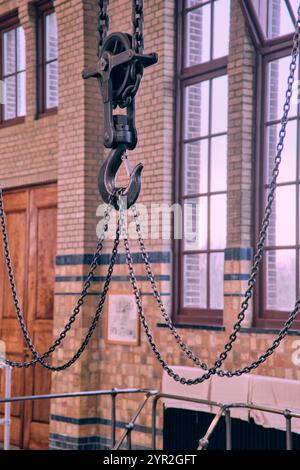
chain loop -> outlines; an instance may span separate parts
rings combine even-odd
[[[118,252],[118,248],[120,239],[120,232],[119,221],[118,223],[116,233],[116,237],[114,243],[111,259],[109,266],[102,293],[101,294],[97,309],[94,317],[86,335],[81,345],[71,359],[62,365],[58,366],[53,366],[47,363],[39,357],[38,362],[44,367],[49,370],[53,372],[59,372],[67,369],[78,360],[88,345],[90,340],[92,337],[103,311],[103,308],[109,288]]]
[[[101,57],[101,50],[109,30],[110,20],[108,13],[109,0],[98,0],[99,11],[98,22],[98,28],[99,36],[98,49],[97,53],[99,60]]]
[[[286,93],[286,100],[283,107],[283,115],[281,121],[281,128],[279,132],[279,139],[277,144],[275,160],[267,198],[267,204],[265,210],[256,250],[248,284],[237,320],[229,337],[229,341],[225,344],[224,349],[220,354],[213,367],[210,367],[194,354],[192,350],[184,343],[166,312],[162,302],[161,297],[156,285],[140,230],[140,225],[138,222],[136,209],[134,206],[133,210],[140,247],[154,295],[159,306],[163,317],[168,325],[175,339],[183,351],[195,364],[207,372],[201,376],[193,380],[189,380],[183,377],[179,377],[164,360],[155,343],[144,314],[141,300],[138,290],[133,268],[128,239],[124,241],[127,262],[129,270],[130,279],[135,297],[141,321],[150,345],[154,353],[162,366],[170,376],[184,384],[191,385],[198,384],[215,374],[228,377],[239,376],[256,368],[265,361],[278,347],[292,325],[300,309],[300,299],[297,300],[295,307],[291,314],[276,338],[264,354],[260,355],[258,359],[245,368],[234,371],[225,371],[220,369],[228,354],[232,350],[233,344],[236,340],[246,313],[249,307],[249,302],[252,297],[263,254],[274,201],[282,155],[287,126],[298,54],[299,54],[300,28],[300,5],[298,11],[298,19],[296,25],[296,29],[293,40],[292,57],[290,67],[290,74],[287,81],[288,85]]]
[[[133,27],[132,44],[132,48],[139,54],[143,54],[144,48],[144,34],[143,30],[144,20],[144,5],[143,0],[133,0],[132,5],[132,21]]]
[[[132,47],[135,52],[139,54],[143,54],[144,48],[144,4],[143,0],[132,0]],[[108,14],[109,0],[98,0],[99,11],[98,20],[98,28],[99,36],[98,49],[97,53],[99,60],[101,57],[101,50],[109,30],[110,23],[110,19]]]
[[[199,384],[216,374],[229,377],[239,376],[256,368],[265,361],[278,347],[292,325],[300,309],[300,298],[296,303],[294,309],[276,338],[266,352],[248,366],[234,371],[225,371],[220,369],[237,338],[252,296],[263,255],[277,184],[287,126],[298,54],[299,54],[300,26],[300,7],[299,7],[295,33],[293,41],[292,58],[290,66],[290,72],[281,122],[272,177],[269,186],[267,201],[254,260],[241,308],[229,338],[213,367],[210,367],[195,355],[191,349],[184,343],[166,312],[157,287],[142,237],[135,207],[133,209],[139,243],[154,296],[160,308],[161,313],[179,346],[194,363],[206,371],[202,376],[192,380],[181,377],[166,363],[155,342],[144,313],[142,302],[138,288],[127,234],[124,239],[124,244],[130,280],[135,298],[140,318],[150,345],[160,364],[173,379],[187,385]],[[84,284],[83,291],[69,320],[56,341],[43,355],[39,355],[32,342],[19,304],[9,250],[4,210],[2,189],[0,187],[0,218],[3,240],[4,252],[13,299],[17,315],[26,343],[30,350],[34,359],[29,362],[21,363],[6,361],[10,366],[21,368],[30,366],[38,363],[50,370],[55,371],[65,370],[77,360],[85,349],[91,338],[101,315],[113,272],[119,245],[120,235],[120,219],[118,222],[112,255],[105,283],[95,315],[87,334],[81,346],[70,360],[61,366],[55,367],[43,361],[52,354],[66,336],[80,311],[92,281],[102,248],[109,221],[109,211],[106,212],[103,233],[100,237],[87,279]],[[137,53],[143,53],[143,0],[133,0],[133,46]],[[109,28],[109,18],[107,12],[109,0],[99,0],[100,11],[99,20],[99,43],[98,54],[100,58],[101,49]]]
[[[108,227],[110,216],[113,206],[109,204],[106,209],[103,221],[104,221],[102,229],[96,249],[86,281],[84,283],[83,289],[71,316],[59,336],[49,348],[46,352],[41,355],[38,354],[32,341],[28,330],[26,326],[23,313],[21,309],[18,297],[11,258],[9,249],[5,215],[3,201],[3,192],[0,186],[0,219],[4,250],[4,254],[6,262],[9,281],[16,313],[25,341],[35,360],[21,363],[10,361],[6,361],[9,366],[20,368],[26,368],[43,361],[43,359],[48,358],[58,347],[67,335],[80,312],[81,312],[81,308],[84,304],[85,298],[88,294],[100,256],[103,248],[103,244]]]

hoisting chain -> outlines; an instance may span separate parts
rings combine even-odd
[[[144,19],[143,0],[133,0],[132,5],[132,12],[133,34],[133,39],[132,37],[133,42],[132,47],[138,54],[142,54],[144,50],[144,33],[143,31]]]
[[[60,345],[67,335],[80,312],[90,288],[99,260],[103,248],[103,244],[108,227],[111,212],[113,207],[109,204],[104,214],[103,227],[97,245],[95,253],[80,296],[71,316],[58,337],[45,353],[39,355],[32,341],[26,325],[17,294],[17,292],[9,249],[4,208],[3,203],[3,195],[2,188],[0,188],[0,218],[3,241],[4,253],[13,300],[18,320],[26,343],[34,358],[32,361],[22,362],[18,362],[7,360],[5,362],[12,367],[21,368],[27,368],[34,365],[38,362],[45,367],[54,371],[63,370],[69,367],[82,353],[86,347],[92,335],[101,314],[103,306],[110,283],[118,250],[119,240],[119,224],[118,224],[110,263],[106,280],[94,319],[82,344],[72,359],[62,366],[54,367],[44,362],[44,359],[48,358]]]
[[[144,20],[144,7],[143,0],[132,0],[132,25],[133,29],[132,40],[132,47],[138,54],[142,54],[144,50],[144,34],[143,30]],[[109,32],[110,20],[108,12],[109,0],[98,0],[99,9],[98,24],[99,39],[98,48],[98,57],[100,58],[101,54],[101,50],[108,33]]]
[[[103,44],[109,30],[110,21],[108,13],[109,0],[98,0],[99,9],[98,24],[98,30],[99,36],[98,49],[97,53],[99,60],[100,58]]]
[[[167,373],[175,380],[187,385],[193,385],[201,383],[216,374],[222,377],[240,376],[260,366],[279,346],[291,327],[300,310],[300,297],[296,302],[295,307],[276,338],[268,349],[249,365],[243,368],[232,371],[225,371],[220,368],[231,350],[240,330],[247,311],[249,307],[249,302],[252,296],[262,259],[275,196],[286,132],[297,63],[297,58],[299,54],[300,30],[300,6],[297,13],[296,31],[293,38],[292,59],[290,65],[290,73],[287,81],[288,85],[279,134],[279,140],[277,144],[275,162],[269,187],[267,201],[254,260],[249,279],[248,284],[237,320],[229,337],[229,341],[225,344],[224,349],[220,354],[213,367],[210,367],[197,356],[184,342],[167,314],[157,287],[141,233],[137,212],[135,206],[132,207],[140,247],[153,293],[161,312],[175,339],[185,354],[198,366],[207,372],[195,379],[187,379],[176,374],[163,358],[155,342],[143,311],[142,301],[139,292],[134,271],[128,238],[124,238],[124,243],[130,279],[140,318],[150,345],[159,362]]]
[[[135,298],[140,319],[153,352],[164,369],[174,380],[179,381],[183,384],[192,385],[201,383],[215,374],[228,377],[239,376],[256,368],[266,360],[278,347],[292,325],[300,309],[300,298],[296,303],[294,309],[276,338],[266,352],[248,366],[234,371],[223,371],[221,367],[236,340],[253,294],[254,288],[262,259],[274,201],[285,138],[297,62],[297,58],[299,54],[300,28],[300,6],[297,15],[296,29],[293,41],[292,57],[284,106],[276,152],[275,162],[267,196],[267,201],[254,260],[241,308],[227,343],[212,367],[210,367],[197,356],[182,339],[176,329],[163,304],[148,257],[142,235],[136,207],[132,207],[139,244],[154,297],[158,304],[161,313],[177,343],[185,354],[199,367],[206,371],[203,375],[193,380],[181,377],[167,364],[155,342],[145,316],[134,270],[128,237],[125,230],[124,244],[130,280]],[[109,205],[105,214],[103,231],[99,239],[93,260],[81,294],[71,316],[58,338],[43,355],[39,355],[33,344],[25,323],[23,314],[19,305],[8,243],[2,192],[0,187],[0,217],[3,239],[4,253],[6,261],[10,286],[17,315],[24,337],[25,341],[31,352],[33,357],[32,361],[20,363],[7,360],[7,364],[18,368],[29,367],[38,363],[52,371],[61,371],[71,366],[80,356],[87,346],[92,336],[102,312],[116,260],[120,238],[120,224],[124,232],[123,214],[121,210],[116,232],[116,236],[107,275],[94,318],[80,347],[70,360],[61,366],[55,367],[44,361],[60,346],[80,312],[91,285],[103,246],[105,235],[108,229],[109,215],[113,206]],[[132,47],[137,54],[142,54],[144,46],[143,29],[143,0],[133,0],[132,20],[133,26]],[[98,0],[100,11],[98,24],[99,36],[98,54],[99,58],[109,29],[108,0]],[[133,64],[132,74],[140,81],[139,70],[135,69]],[[112,194],[112,198],[123,193],[122,189]],[[132,94],[137,93],[133,88]]]

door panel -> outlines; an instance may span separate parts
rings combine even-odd
[[[36,189],[30,193],[30,224],[29,233],[30,245],[29,249],[28,292],[28,306],[27,311],[29,328],[39,351],[43,352],[51,345],[52,337],[54,298],[55,265],[56,249],[56,220],[57,216],[56,201],[56,187],[51,187],[46,192],[44,188]],[[48,428],[50,405],[49,401],[38,401],[25,403],[25,428],[24,443],[26,448],[35,449],[46,449],[48,445]],[[34,369],[25,372],[26,379],[25,386],[26,394],[40,394],[49,393],[51,388],[51,373],[38,364]]]
[[[48,186],[28,189],[11,193],[5,194],[4,201],[7,220],[10,250],[19,299],[30,334],[33,339],[38,351],[44,352],[52,342],[52,337],[56,243],[56,186]],[[13,404],[12,439],[12,444],[25,448],[38,449],[46,449],[48,445],[48,427],[50,404],[44,401]],[[3,255],[2,243],[0,244],[0,338],[6,342],[7,357],[17,361],[31,360],[31,356],[25,344],[16,316]],[[14,369],[12,376],[12,395],[24,395],[42,393],[49,393],[51,388],[51,378],[49,372],[38,365],[34,368],[23,370]],[[1,394],[4,394],[4,386],[3,373],[0,373],[0,382]],[[0,426],[0,440],[3,436],[3,430]]]
[[[27,217],[28,195],[26,192],[17,192],[13,194],[6,194],[4,198],[9,246],[20,306],[23,311],[25,306],[26,286],[26,266],[27,262],[26,258],[27,248]],[[24,361],[24,343],[22,334],[17,320],[10,287],[5,260],[3,258],[3,246],[0,242],[1,265],[0,288],[0,339],[5,342],[7,356],[14,361]],[[16,403],[12,405],[12,415],[11,438],[12,444],[16,445],[20,445],[22,441],[22,425],[24,404],[20,403]],[[24,370],[16,370],[13,372],[12,389],[12,395],[24,395]],[[1,373],[1,394],[4,394],[4,370]],[[1,425],[0,436],[3,436],[3,428]]]

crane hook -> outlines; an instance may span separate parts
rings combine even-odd
[[[116,210],[119,210],[119,194],[121,193],[122,197],[127,198],[123,200],[126,201],[127,209],[131,207],[135,203],[139,196],[141,189],[141,174],[143,170],[143,164],[139,163],[130,173],[130,178],[128,186],[123,188],[117,188],[115,184],[116,175],[123,161],[123,158],[126,153],[127,148],[125,144],[119,144],[116,148],[112,150],[100,169],[98,177],[98,186],[100,194],[105,203],[113,205]]]

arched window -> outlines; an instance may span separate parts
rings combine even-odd
[[[179,0],[178,5],[178,54],[177,81],[178,85],[177,104],[176,200],[184,207],[184,239],[176,243],[176,274],[175,278],[176,320],[182,323],[222,324],[223,303],[224,251],[226,243],[227,171],[227,112],[228,108],[227,59],[229,44],[230,14],[230,0]]]

